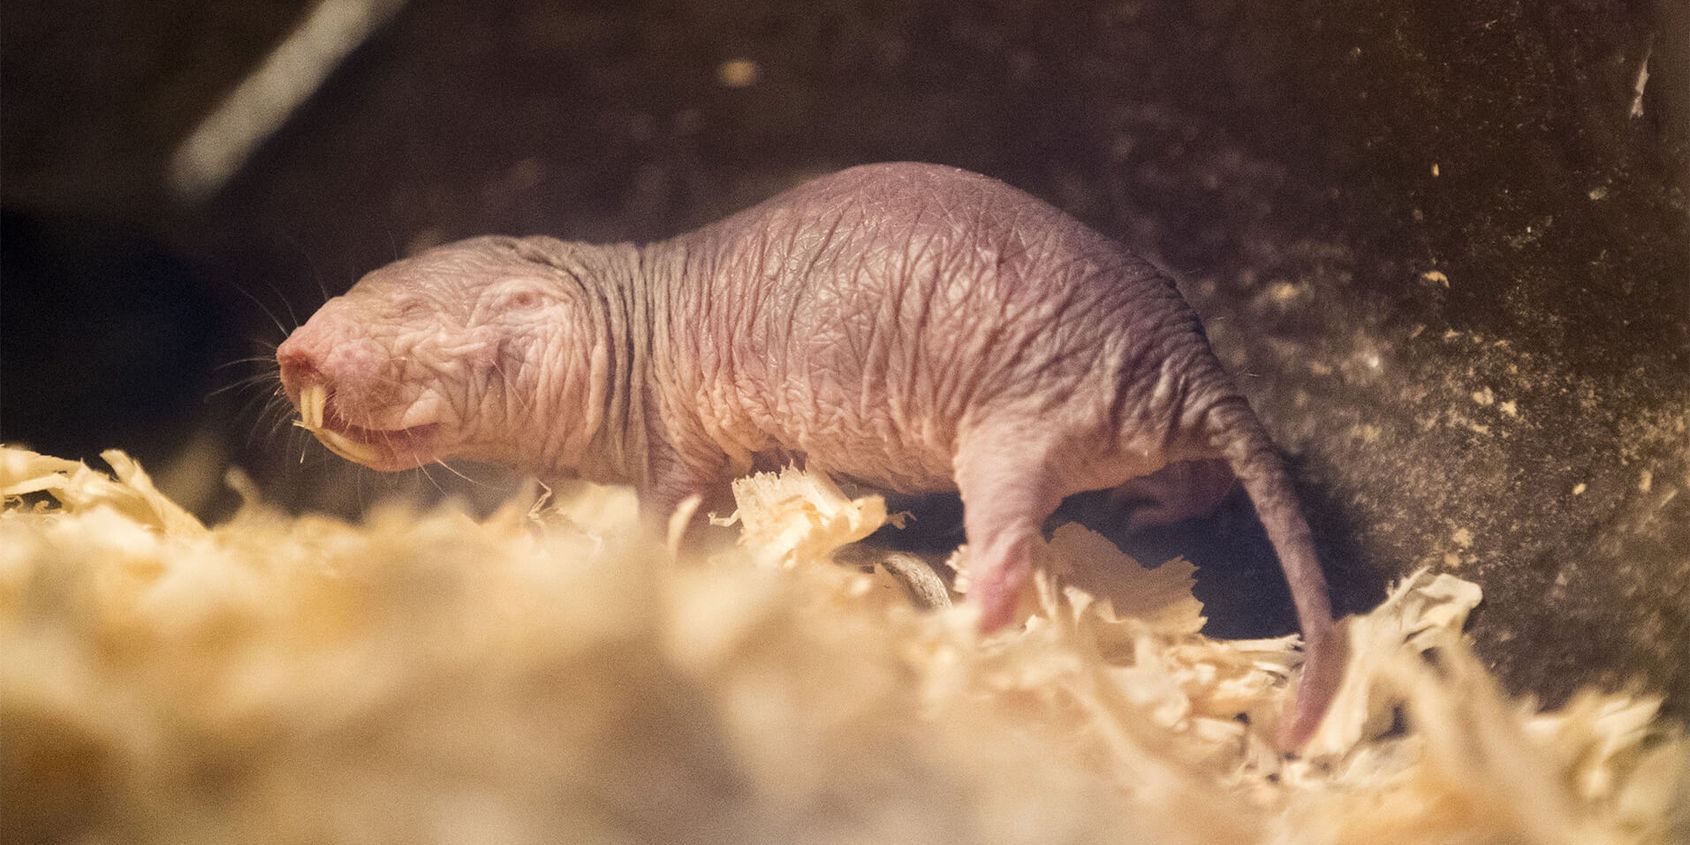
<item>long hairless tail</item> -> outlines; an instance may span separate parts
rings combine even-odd
[[[1282,750],[1300,750],[1319,724],[1341,683],[1344,660],[1344,643],[1339,640],[1333,620],[1326,581],[1315,552],[1312,535],[1282,459],[1256,415],[1241,396],[1231,395],[1216,402],[1205,415],[1204,433],[1211,447],[1224,456],[1250,497],[1278,557],[1289,586],[1303,636],[1305,656],[1301,681],[1290,717],[1283,722],[1278,740]]]

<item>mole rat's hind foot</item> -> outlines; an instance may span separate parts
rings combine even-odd
[[[1024,591],[1032,579],[1034,550],[1043,542],[1042,527],[1062,500],[1063,489],[1048,464],[1037,457],[1048,452],[1023,436],[995,441],[984,437],[956,457],[957,481],[962,496],[969,553],[969,601],[980,609],[980,632],[993,633],[1013,623]],[[1003,444],[1003,448],[993,448],[994,442]]]
[[[1033,536],[1024,536],[1005,543],[985,546],[979,551],[971,550],[969,599],[980,609],[979,630],[983,633],[993,633],[1006,627],[1015,620],[1021,597],[1031,580]]]

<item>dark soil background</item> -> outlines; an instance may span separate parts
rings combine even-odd
[[[1171,267],[1297,468],[1343,608],[1365,609],[1386,581],[1428,564],[1482,583],[1487,597],[1472,629],[1482,652],[1512,688],[1557,700],[1581,683],[1665,691],[1675,714],[1690,713],[1690,455],[1690,242],[1687,77],[1690,7],[1681,2],[1158,0],[1102,2],[411,2],[356,50],[220,192],[202,202],[179,199],[166,180],[171,153],[312,7],[299,1],[12,2],[0,9],[1,437],[70,456],[119,445],[147,461],[173,493],[208,515],[231,507],[221,471],[238,464],[286,505],[350,514],[386,495],[493,497],[511,481],[486,468],[382,478],[344,465],[260,412],[269,384],[209,394],[264,370],[249,362],[319,302],[395,256],[472,233],[545,233],[577,239],[654,239],[714,219],[814,174],[865,161],[912,159],[954,164],[996,176],[1045,198]],[[1273,568],[1197,555],[1216,630],[1266,633],[1290,624]],[[1193,534],[1254,542],[1237,505]]]

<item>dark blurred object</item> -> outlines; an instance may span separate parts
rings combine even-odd
[[[103,449],[121,447],[147,462],[160,463],[184,446],[194,429],[205,424],[203,399],[211,388],[215,368],[232,358],[231,321],[184,261],[155,240],[124,225],[75,217],[34,215],[8,210],[0,213],[0,395],[0,439],[59,456],[92,459]]]

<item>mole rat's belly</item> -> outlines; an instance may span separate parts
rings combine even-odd
[[[902,493],[929,493],[955,489],[949,437],[943,432],[919,426],[910,431],[880,415],[837,417],[802,421],[780,439],[787,444],[785,451],[803,453],[803,466],[875,488]]]

